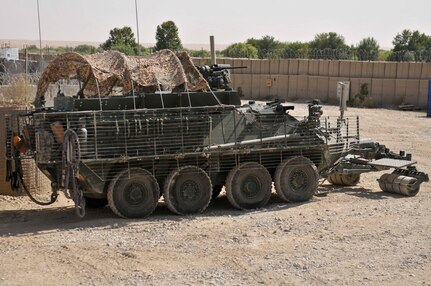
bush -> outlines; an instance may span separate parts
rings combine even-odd
[[[366,108],[376,108],[377,106],[377,102],[369,95],[368,84],[363,82],[360,86],[360,90],[358,94],[355,95],[353,99],[349,102],[349,106],[353,107]]]
[[[23,74],[18,74],[12,79],[9,86],[3,86],[3,99],[5,104],[18,105],[31,105],[34,99],[35,90],[35,86],[31,84],[31,81]]]

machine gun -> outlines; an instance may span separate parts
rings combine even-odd
[[[229,90],[233,89],[228,86],[231,82],[230,75],[230,70],[239,69],[244,69],[248,67],[233,67],[228,64],[213,64],[215,65],[208,66],[208,65],[197,67],[199,71],[207,81],[212,89],[217,90]]]

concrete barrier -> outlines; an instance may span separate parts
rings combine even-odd
[[[422,70],[423,66],[423,63],[409,63],[409,73],[408,78],[411,79],[415,79],[419,80],[421,77]]]
[[[290,61],[288,60],[282,59],[284,60],[280,60],[279,70],[279,74],[282,75],[288,75],[289,73],[289,65]]]
[[[397,79],[407,79],[409,74],[409,63],[405,63],[403,62],[401,63],[397,63]]]
[[[397,63],[391,62],[386,62],[385,65],[385,73],[384,77],[388,79],[393,79],[397,78]]]
[[[319,74],[319,65],[320,61],[318,60],[309,60],[308,71],[308,75],[313,76],[318,76]]]
[[[318,75],[321,76],[329,76],[329,72],[330,62],[332,61],[324,60],[320,60],[319,63],[319,70]],[[338,74],[337,75],[338,77]]]
[[[351,82],[351,98],[359,92],[361,84],[368,84],[369,93],[379,106],[391,106],[403,103],[413,104],[421,108],[426,108],[428,94],[426,82],[431,75],[431,63],[419,63],[371,62],[327,60],[282,59],[278,60],[236,59],[218,59],[219,63],[228,63],[234,66],[245,66],[249,68],[242,70],[233,70],[231,76],[235,77],[234,87],[241,87],[245,96],[249,98],[265,98],[271,96],[285,97],[291,99],[305,98],[309,99],[315,97],[320,99],[324,102],[337,102],[336,95],[337,81],[347,80]],[[206,63],[208,59],[195,59],[195,63],[201,65]],[[272,80],[272,86],[268,88],[267,83],[268,79]],[[245,77],[237,77],[242,74]]]

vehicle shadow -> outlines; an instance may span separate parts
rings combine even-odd
[[[58,232],[77,229],[102,228],[120,228],[136,223],[148,223],[153,224],[159,222],[172,222],[191,221],[201,217],[238,217],[257,212],[274,212],[314,202],[312,201],[301,203],[287,203],[280,199],[276,194],[272,194],[269,202],[264,208],[249,210],[238,210],[231,206],[226,196],[222,195],[212,200],[209,206],[203,214],[184,216],[180,216],[173,213],[169,210],[165,203],[161,200],[156,209],[149,217],[141,219],[123,219],[118,217],[107,207],[96,209],[87,208],[85,217],[81,219],[77,217],[73,206],[65,207],[52,207],[36,209],[20,210],[6,210],[0,211],[0,237],[8,237],[25,234],[44,234],[52,232]]]
[[[317,200],[313,199],[307,202],[299,203],[286,203],[274,193],[273,193],[268,204],[264,208],[249,210],[239,210],[231,206],[225,194],[223,194],[212,200],[209,206],[203,214],[184,216],[180,216],[173,213],[169,210],[165,203],[161,200],[156,209],[149,217],[141,219],[123,219],[118,217],[107,207],[96,209],[87,208],[85,217],[81,219],[76,216],[74,207],[52,207],[36,209],[22,210],[8,210],[0,211],[0,237],[8,237],[23,234],[34,234],[54,232],[77,229],[100,228],[121,228],[136,223],[178,222],[194,220],[199,217],[238,217],[250,215],[252,213],[273,212],[275,216],[277,212],[307,204],[311,204]],[[393,198],[404,198],[404,196],[382,192],[378,192],[362,187],[341,187],[330,185],[319,186],[317,195],[317,199],[323,197],[338,193],[374,200],[379,200]]]
[[[340,186],[327,185],[319,187],[319,192],[317,196],[323,197],[328,195],[332,193],[341,193],[346,194],[352,196],[374,200],[380,200],[392,198],[405,198],[405,196],[398,194],[387,193],[382,191],[374,191],[370,189],[358,186]]]

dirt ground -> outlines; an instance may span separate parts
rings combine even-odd
[[[215,285],[431,285],[431,183],[424,183],[417,197],[408,198],[381,192],[376,181],[383,173],[370,173],[362,176],[359,186],[346,188],[334,187],[326,183],[318,189],[320,193],[309,202],[300,204],[284,203],[274,194],[266,208],[250,211],[239,211],[231,207],[223,194],[212,202],[203,215],[182,217],[172,214],[162,202],[148,219],[128,220],[117,218],[108,207],[100,210],[88,210],[85,219],[76,218],[71,202],[62,197],[54,206],[42,208],[31,203],[28,198],[0,197],[0,285]],[[404,150],[412,153],[422,171],[431,173],[431,118],[426,118],[424,112],[406,112],[378,109],[371,110],[349,108],[347,115],[361,115],[362,138],[372,138],[395,151]],[[306,105],[296,104],[294,115],[306,115]],[[327,105],[324,109],[325,115],[337,115],[337,107]]]

